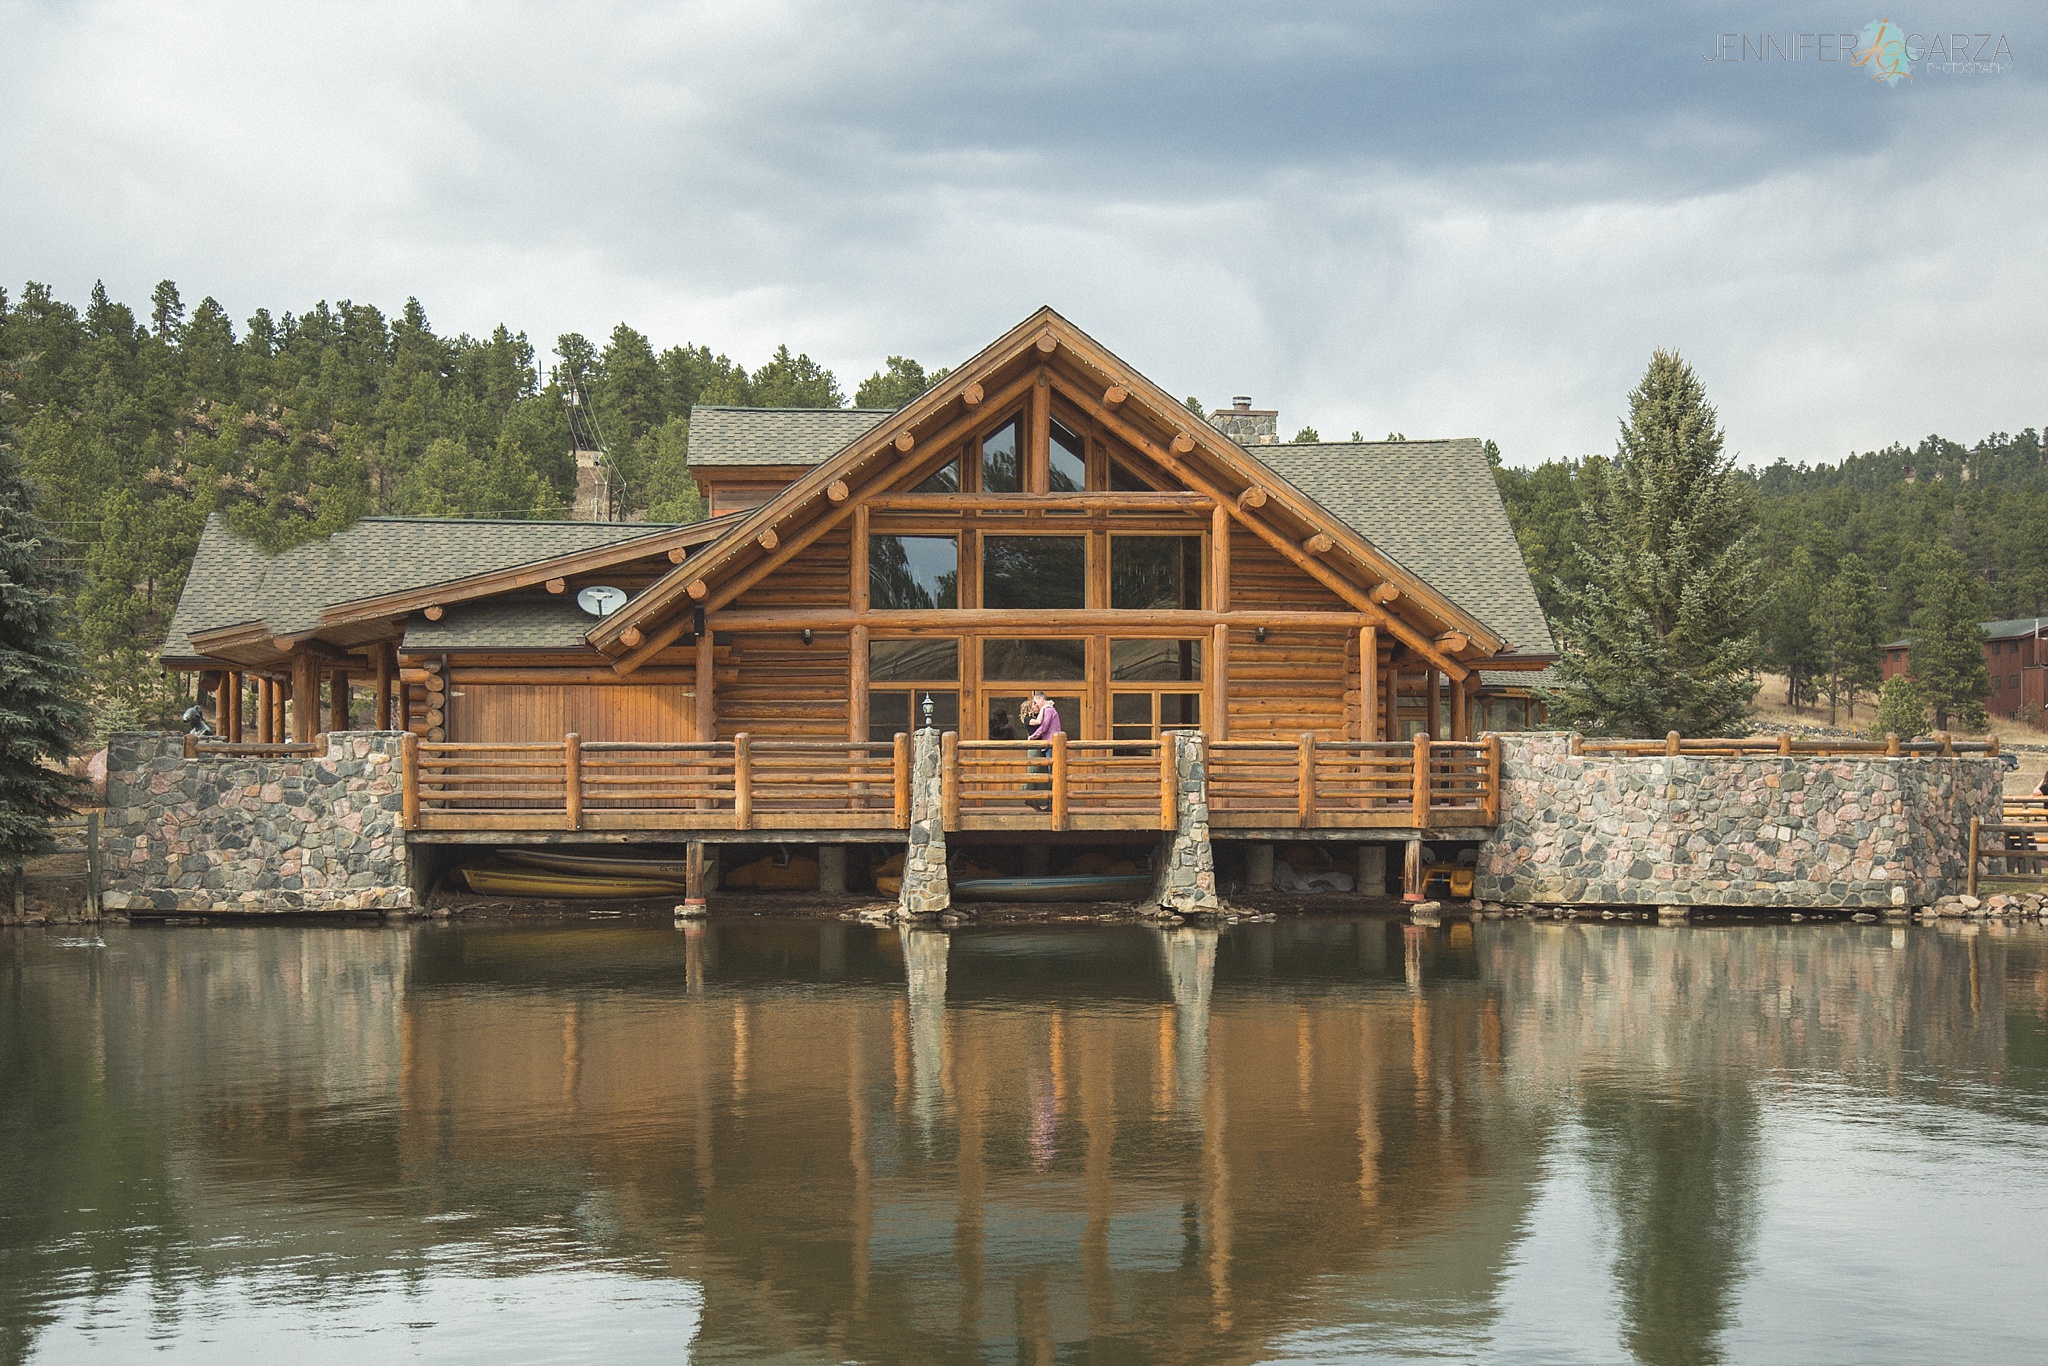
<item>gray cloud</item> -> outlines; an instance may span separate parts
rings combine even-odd
[[[604,332],[624,318],[662,341],[703,340],[755,361],[784,339],[858,379],[891,352],[955,362],[1040,302],[1052,303],[1167,387],[1217,400],[1248,390],[1325,432],[1493,435],[1518,460],[1607,448],[1626,391],[1653,345],[1678,345],[1701,367],[1737,447],[1753,458],[1823,458],[1936,429],[1961,437],[2048,421],[2028,380],[2043,343],[2042,176],[2041,23],[2023,6],[1928,5],[1924,28],[2008,34],[2014,70],[1880,87],[1842,63],[1705,63],[1718,32],[1854,31],[1864,21],[1792,7],[1048,4],[427,5],[1,4],[12,77],[0,90],[0,278],[42,278],[77,299],[97,276],[136,302],[165,275],[244,314],[346,296],[394,305],[414,292],[441,328]]]

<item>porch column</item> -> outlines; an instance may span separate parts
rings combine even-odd
[[[1466,677],[1453,680],[1452,695],[1453,709],[1451,735],[1452,740],[1469,740],[1472,734],[1469,717],[1470,675]]]
[[[695,707],[697,739],[702,742],[716,741],[715,713],[713,694],[714,679],[713,634],[707,625],[706,630],[697,637],[695,667]]]
[[[1370,625],[1360,628],[1359,639],[1360,656],[1359,687],[1361,721],[1360,740],[1369,742],[1379,740],[1382,733],[1379,712],[1381,693],[1377,656],[1378,652],[1377,627]]]
[[[347,731],[351,726],[351,688],[349,671],[338,668],[330,674],[329,721],[327,729],[331,731]]]
[[[292,703],[290,716],[292,742],[300,744],[311,743],[316,732],[319,716],[319,692],[318,673],[311,655],[302,649],[293,656]]]
[[[1431,740],[1443,738],[1440,716],[1442,697],[1442,674],[1433,667],[1426,671],[1427,734]]]
[[[402,725],[395,725],[392,720],[394,647],[387,642],[378,644],[376,651],[376,715],[374,729],[403,729]]]

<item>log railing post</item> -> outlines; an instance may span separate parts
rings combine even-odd
[[[1681,737],[1679,732],[1674,730],[1667,733],[1664,752],[1668,756],[1675,756],[1680,753],[1681,743]]]
[[[1900,757],[1902,753],[1902,744],[1901,739],[1896,733],[1888,732],[1886,736],[1886,745],[1885,752],[1887,757],[1894,758]]]
[[[1940,743],[1940,752],[1943,757],[1952,757],[1955,752],[1953,748],[1953,738],[1951,733],[1947,731],[1941,731],[1937,737]]]
[[[1161,830],[1174,830],[1178,828],[1177,815],[1177,743],[1176,732],[1163,732],[1159,741],[1160,781],[1160,812]]]
[[[418,828],[420,812],[419,737],[408,730],[401,738],[402,824],[408,831]]]
[[[948,832],[960,827],[960,772],[959,736],[957,732],[944,732],[941,737],[941,811],[943,828]]]
[[[1426,732],[1418,731],[1412,741],[1414,762],[1412,800],[1413,822],[1418,829],[1426,828],[1429,823],[1431,802],[1431,765],[1430,760],[1431,742]]]
[[[565,827],[572,832],[581,828],[583,805],[582,765],[580,734],[568,733],[564,740]]]
[[[1981,817],[1972,816],[1970,823],[1967,880],[1967,894],[1974,897],[1977,891],[1979,846],[1980,845]]]
[[[189,732],[184,735],[182,745],[182,756],[187,759],[195,759],[198,755],[198,736],[194,733]]]
[[[95,810],[87,812],[85,829],[86,851],[86,909],[89,918],[98,919],[102,912],[101,889],[103,872],[101,847],[102,827],[102,811]]]
[[[1304,732],[1299,736],[1297,762],[1297,822],[1300,829],[1312,829],[1316,826],[1317,810],[1315,783],[1316,736],[1311,732]]]
[[[911,791],[911,752],[910,737],[907,732],[897,732],[894,737],[893,755],[894,801],[894,822],[896,827],[907,830],[910,823]]]
[[[1051,736],[1052,783],[1051,796],[1052,829],[1066,830],[1068,822],[1068,761],[1067,738],[1063,731]]]
[[[1793,753],[1793,742],[1789,731],[1781,731],[1777,738],[1777,753],[1782,756],[1789,755]]]
[[[1501,741],[1499,735],[1488,735],[1484,741],[1486,753],[1483,804],[1484,823],[1489,826],[1498,825],[1501,800]]]
[[[734,738],[734,828],[740,830],[751,829],[753,816],[753,782],[750,733],[738,732]]]

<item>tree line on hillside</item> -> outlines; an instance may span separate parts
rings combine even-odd
[[[2016,436],[1995,432],[1969,448],[1940,436],[1850,457],[1839,465],[1776,464],[1752,471],[1730,465],[1728,477],[1752,511],[1755,559],[1762,578],[1754,594],[1760,665],[1784,677],[1788,705],[1826,708],[1831,721],[1857,718],[1857,706],[1877,693],[1883,644],[1910,638],[1913,680],[1894,687],[1897,702],[1884,719],[1896,728],[1927,709],[1937,727],[1984,724],[1983,702],[1991,693],[1978,623],[1987,619],[2048,614],[2048,462],[2040,436],[2030,428]],[[1589,547],[1598,527],[1585,511],[1615,467],[1614,458],[1594,456],[1519,469],[1497,465],[1498,484],[1547,613],[1560,623],[1589,585]]]
[[[69,629],[91,672],[101,730],[175,716],[178,692],[153,664],[207,516],[219,511],[236,530],[271,550],[337,530],[368,514],[540,518],[565,516],[576,492],[568,413],[572,386],[586,393],[634,514],[656,521],[694,521],[703,511],[685,464],[689,409],[694,403],[836,409],[847,399],[831,371],[785,345],[753,370],[704,344],[656,349],[645,335],[621,323],[601,345],[573,332],[556,339],[557,365],[543,366],[526,334],[501,325],[485,337],[437,335],[416,299],[390,318],[371,304],[320,302],[298,313],[259,309],[239,326],[212,297],[188,309],[175,283],[162,282],[141,316],[96,285],[82,311],[32,281],[15,301],[0,288],[0,429],[51,533],[67,545]],[[853,395],[859,406],[901,407],[935,379],[909,358],[891,357]]]

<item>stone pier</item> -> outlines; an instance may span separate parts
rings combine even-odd
[[[1223,908],[1216,886],[1207,797],[1205,736],[1198,732],[1168,732],[1175,749],[1176,828],[1162,861],[1153,896],[1160,911],[1167,914],[1215,913]]]

